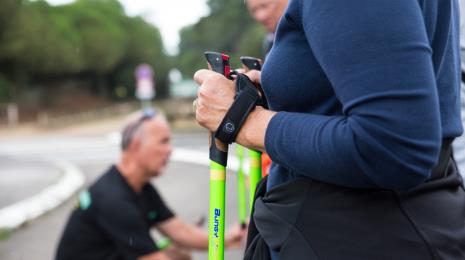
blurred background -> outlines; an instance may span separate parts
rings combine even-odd
[[[191,80],[194,71],[205,67],[203,52],[208,49],[230,54],[233,67],[239,66],[238,56],[245,55],[263,57],[262,44],[265,30],[253,21],[242,1],[213,0],[185,1],[127,1],[126,5],[116,0],[77,0],[61,5],[60,1],[0,0],[0,127],[8,123],[8,105],[11,111],[17,106],[19,123],[44,121],[45,117],[52,118],[60,115],[80,112],[135,101],[135,87],[134,70],[141,63],[149,64],[155,72],[156,100],[191,96],[196,92]],[[146,2],[171,2],[171,4],[151,4]],[[167,27],[165,34],[161,34],[164,30],[156,21]],[[167,18],[157,18],[157,14],[162,15]]]
[[[174,130],[173,141],[175,149],[172,162],[165,175],[154,182],[175,212],[188,222],[192,223],[208,213],[208,149],[207,133],[195,124],[192,103],[198,87],[192,80],[193,72],[206,66],[203,54],[206,49],[230,54],[232,68],[240,67],[239,56],[264,57],[263,40],[266,33],[264,28],[252,20],[242,0],[173,0],[167,1],[119,0],[0,0],[0,259],[53,259],[56,245],[68,216],[76,201],[76,193],[103,173],[119,156],[119,132],[128,115],[148,106],[154,107],[166,115]],[[150,82],[151,90],[147,93],[137,93],[141,63],[151,71]],[[236,222],[235,196],[228,196],[227,223]],[[228,175],[228,190],[235,194],[235,175]],[[226,259],[240,259],[241,249],[227,253]],[[206,254],[198,253],[195,259],[206,259]],[[18,204],[27,205],[19,211]],[[52,187],[56,195],[48,194]],[[39,195],[46,199],[35,200]],[[205,162],[195,158],[205,158]]]

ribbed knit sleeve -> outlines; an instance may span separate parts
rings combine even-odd
[[[337,99],[342,105],[342,116],[325,116],[308,113],[280,112],[272,119],[266,132],[265,147],[273,161],[297,173],[325,182],[353,187],[407,189],[426,181],[437,160],[442,138],[438,97],[431,55],[432,51],[429,43],[421,10],[417,0],[371,0],[335,0],[313,1],[300,1],[300,8],[289,6],[301,13],[294,15],[295,23],[301,26],[312,52],[332,86]]]

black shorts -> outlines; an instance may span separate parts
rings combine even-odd
[[[431,180],[411,190],[403,192],[388,190],[371,190],[353,189],[320,182],[309,179],[300,179],[274,187],[266,192],[264,182],[257,190],[253,216],[250,223],[248,242],[245,259],[270,259],[269,248],[279,252],[280,260],[293,259],[357,260],[364,259],[376,260],[381,259],[391,260],[396,259],[420,260],[431,259],[465,259],[465,192],[462,180],[453,159],[448,161],[444,177]]]

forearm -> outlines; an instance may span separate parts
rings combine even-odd
[[[188,249],[204,250],[208,249],[208,233],[202,229],[194,226],[185,225],[185,227],[179,231],[178,235],[173,237],[174,242],[181,247]]]
[[[138,260],[170,260],[170,258],[163,252],[156,252],[154,253],[153,253],[139,257]]]
[[[138,260],[190,260],[191,258],[190,254],[183,251],[177,248],[173,247],[169,247],[169,248],[164,250],[139,257]]]
[[[248,148],[255,150],[265,152],[265,138],[266,130],[271,119],[276,113],[276,112],[265,109],[261,107],[256,107],[248,116],[236,139],[236,142]]]

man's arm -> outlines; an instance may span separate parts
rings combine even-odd
[[[185,223],[179,217],[173,217],[169,219],[158,224],[157,227],[164,235],[168,237],[176,244],[182,247],[190,249],[204,250],[208,250],[208,233],[204,230],[196,226]],[[229,229],[225,237],[225,247],[230,248],[236,248],[240,246],[242,241],[245,236],[246,231],[240,228],[239,224],[236,224],[233,228]]]
[[[158,252],[156,252],[139,257],[138,260],[172,260],[162,251]]]
[[[191,249],[195,249],[204,250],[208,249],[208,233],[200,228],[195,226],[184,223],[180,218],[176,217],[172,217],[167,220],[160,223],[157,226],[161,233],[168,237],[176,244],[183,247]]]
[[[175,248],[171,247],[165,250],[148,254],[138,258],[138,260],[189,260],[191,259],[190,255],[187,254]]]

